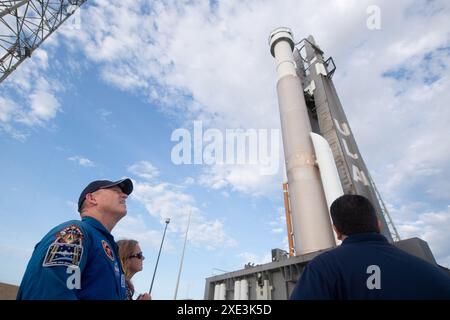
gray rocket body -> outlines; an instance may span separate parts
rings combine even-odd
[[[302,87],[300,80],[296,74],[295,64],[292,54],[293,43],[292,36],[286,28],[280,28],[273,32],[271,38],[271,49],[277,61],[278,82],[277,87],[286,169],[289,187],[290,202],[292,215],[292,224],[296,254],[299,255],[332,247],[336,244],[334,238],[319,172],[317,166],[310,135],[312,131]]]

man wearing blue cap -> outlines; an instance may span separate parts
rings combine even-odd
[[[78,210],[82,219],[65,222],[54,228],[36,245],[22,280],[17,297],[18,300],[42,299],[49,300],[83,300],[90,299],[113,300],[124,300],[126,295],[124,274],[119,260],[118,249],[111,231],[120,219],[127,215],[126,200],[133,189],[133,182],[129,179],[123,179],[118,181],[100,180],[91,182],[81,193],[78,203]]]

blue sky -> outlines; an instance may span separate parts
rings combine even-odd
[[[291,27],[297,40],[312,34],[327,56],[333,56],[337,69],[333,78],[360,150],[403,238],[420,237],[428,242],[439,263],[450,267],[450,196],[449,91],[450,42],[449,5],[444,1],[333,1],[318,7],[311,1],[231,1],[210,3],[206,1],[169,2],[88,0],[75,21],[69,21],[0,86],[0,164],[2,171],[0,214],[3,222],[0,226],[0,282],[19,284],[34,246],[49,229],[66,220],[78,218],[75,204],[80,192],[89,181],[100,178],[117,179],[127,176],[134,180],[135,190],[128,202],[128,214],[112,232],[118,238],[137,238],[145,255],[144,270],[133,278],[137,291],[142,292],[149,289],[166,217],[171,219],[153,290],[154,299],[173,299],[188,213],[192,212],[192,221],[178,297],[202,299],[206,276],[241,269],[247,262],[261,263],[270,261],[270,249],[287,247],[282,196],[282,167],[274,175],[261,175],[257,165],[175,165],[171,160],[172,134],[178,127],[192,131],[193,121],[201,120],[205,129],[279,129],[275,67],[267,43],[268,34],[279,25]],[[366,25],[368,6],[374,4],[380,7],[381,23],[379,30],[369,30]]]

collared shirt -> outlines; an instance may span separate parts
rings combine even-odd
[[[333,299],[333,300],[352,299],[450,299],[450,276],[436,266],[429,263],[424,260],[406,253],[389,243],[385,237],[377,233],[364,233],[352,235],[346,238],[339,247],[321,254],[308,263],[291,295],[290,299],[310,300]]]
[[[36,246],[27,267],[18,292],[17,299],[74,300],[80,299],[119,300],[126,300],[125,279],[118,253],[118,248],[111,233],[98,221],[91,217],[83,217],[81,221],[77,220],[68,221],[52,229]]]

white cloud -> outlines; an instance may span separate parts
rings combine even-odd
[[[2,256],[11,258],[12,257],[18,258],[27,259],[32,255],[33,250],[30,248],[24,248],[20,246],[16,245],[0,245],[0,255]]]
[[[29,125],[38,124],[43,121],[47,121],[55,117],[56,113],[61,105],[53,94],[47,91],[41,90],[37,91],[33,92],[30,96],[31,111],[23,118],[20,121],[25,123]]]
[[[30,94],[28,99],[29,101],[30,109],[22,109],[21,114],[17,121],[25,124],[29,126],[37,125],[41,125],[46,122],[54,118],[56,114],[60,107],[60,103],[55,96],[47,80],[43,78],[39,78],[36,83],[34,90]]]
[[[99,115],[102,120],[106,121],[107,120],[107,116],[108,117],[113,113],[110,111],[102,108],[97,110],[97,114]]]
[[[54,119],[62,107],[56,94],[64,89],[59,82],[48,75],[49,66],[48,59],[48,54],[45,50],[39,49],[33,53],[31,58],[26,60],[3,82],[0,90],[0,94],[4,96],[0,102],[0,127],[5,132],[11,136],[22,141],[26,139],[29,134],[27,132],[30,127],[39,126],[43,127]]]
[[[194,245],[204,247],[209,250],[214,248],[232,246],[236,245],[236,241],[226,234],[224,222],[218,219],[210,219],[196,206],[194,198],[188,194],[182,192],[178,186],[163,182],[152,184],[148,182],[139,182],[135,181],[133,193],[131,197],[144,205],[149,214],[154,217],[159,219],[162,224],[167,217],[172,220],[168,226],[169,232],[179,233],[180,236],[184,235],[187,225],[189,212],[191,215],[191,222],[188,237],[189,241]]]
[[[70,208],[72,212],[77,212],[78,210],[78,204],[72,201],[66,201],[66,205]]]
[[[53,95],[47,92],[43,91],[36,91],[31,97],[32,102],[31,106],[32,110],[32,114],[41,119],[46,120],[50,119],[54,117],[58,108],[60,104]]]
[[[261,175],[261,167],[258,165],[215,165],[210,167],[205,168],[198,180],[200,185],[217,190],[228,187],[232,190],[255,196],[258,196],[272,194],[278,190],[279,190],[280,173],[277,175]]]
[[[21,142],[25,142],[29,135],[30,134],[26,134],[16,129],[11,125],[7,123],[6,124],[2,123],[0,123],[0,129],[7,134],[13,138]]]
[[[0,98],[0,121],[3,122],[9,122],[10,120],[13,116],[18,107],[14,102],[8,99],[1,97]]]
[[[449,267],[450,257],[450,206],[448,206],[446,210],[435,212],[428,212],[419,214],[418,219],[403,222],[398,225],[399,232],[404,239],[407,238],[418,237],[427,242],[431,249],[437,261],[444,266]]]
[[[163,231],[159,231],[151,230],[147,227],[143,217],[141,215],[133,216],[128,213],[115,227],[113,233],[116,239],[116,240],[125,239],[131,239],[136,240],[143,245],[148,246],[155,249],[159,248],[161,242],[162,236]],[[173,250],[174,248],[169,239],[165,239],[165,250]]]
[[[114,130],[118,127],[117,126],[113,121],[111,116],[113,113],[109,110],[102,108],[96,110],[96,113],[101,121],[102,121],[104,126],[110,130]]]
[[[190,177],[188,177],[184,180],[183,185],[190,186],[188,185],[193,185],[195,182],[194,178]]]
[[[248,252],[244,252],[238,255],[244,265],[249,263],[257,265],[260,265],[272,262],[272,257],[271,253],[262,255],[255,254],[255,253]]]
[[[16,87],[20,90],[26,92],[30,92],[33,90],[36,80],[42,78],[42,76],[49,67],[48,59],[49,59],[47,51],[40,48],[36,50],[30,58],[25,60],[7,79],[4,83],[11,88],[15,88]]]
[[[269,221],[269,225],[271,228],[271,232],[276,233],[285,233],[286,231],[286,220],[285,211],[284,207],[278,207],[276,211],[276,215],[274,219],[271,221]]]
[[[450,130],[447,125],[446,119],[450,118],[450,112],[447,107],[450,96],[447,89],[450,85],[450,78],[446,71],[450,66],[450,49],[446,52],[435,52],[426,55],[432,60],[428,61],[422,56],[406,61],[405,70],[412,70],[408,79],[391,80],[385,84],[404,93],[396,94],[392,92],[385,97],[392,102],[388,105],[380,105],[377,111],[367,111],[369,117],[381,112],[385,114],[391,114],[392,117],[381,122],[377,133],[391,135],[384,139],[383,152],[378,152],[374,149],[368,148],[362,145],[369,157],[378,167],[376,180],[382,181],[381,190],[391,199],[403,199],[412,200],[416,197],[418,192],[424,197],[434,200],[450,201],[448,190],[450,186],[449,162],[450,158],[450,146],[442,141],[443,137],[450,136]],[[373,136],[367,140],[374,140],[374,135],[366,128],[361,128],[362,135]],[[436,81],[430,84],[424,85],[425,76],[433,76]],[[415,65],[427,65],[416,69]],[[440,65],[439,69],[435,67],[436,63]]]
[[[141,161],[132,165],[127,168],[127,171],[145,180],[151,180],[159,175],[159,173],[158,169],[153,166],[149,161]]]
[[[81,166],[88,167],[92,167],[96,165],[90,160],[84,157],[80,156],[71,156],[73,157],[69,157],[68,160],[78,163]]]

